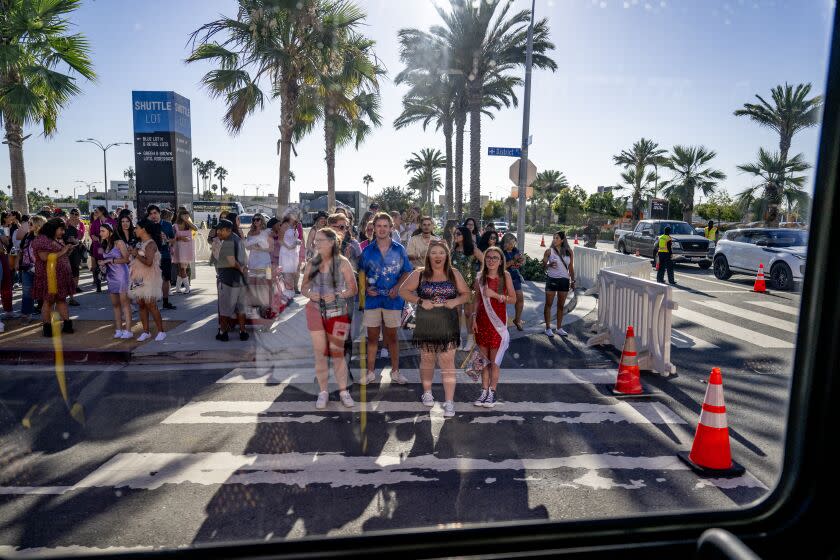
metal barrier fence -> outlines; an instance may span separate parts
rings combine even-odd
[[[596,326],[596,334],[587,341],[587,346],[610,344],[619,349],[623,347],[627,327],[633,325],[635,333],[640,368],[664,374],[675,373],[676,369],[670,360],[672,312],[677,306],[673,299],[672,288],[649,280],[651,267],[649,259],[576,246],[574,250],[576,279],[579,285],[587,290],[587,294],[598,293],[598,320]]]

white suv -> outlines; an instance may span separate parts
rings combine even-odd
[[[782,290],[789,290],[793,288],[796,281],[801,281],[804,277],[808,235],[807,231],[790,229],[756,228],[728,230],[717,243],[714,254],[713,267],[715,277],[721,280],[727,280],[735,273],[756,274],[760,264],[764,264],[764,269],[775,287]]]

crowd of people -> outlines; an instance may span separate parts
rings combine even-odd
[[[436,367],[442,373],[444,416],[454,416],[455,351],[479,352],[485,359],[481,392],[474,404],[487,407],[496,405],[501,363],[509,343],[508,306],[513,306],[512,326],[523,331],[524,295],[520,270],[525,261],[513,233],[498,234],[490,222],[483,230],[474,218],[447,221],[436,236],[434,220],[415,207],[402,212],[381,212],[375,202],[357,223],[348,210],[317,214],[306,238],[299,216],[291,211],[278,218],[255,214],[246,235],[236,214],[224,212],[209,233],[210,262],[216,269],[218,304],[217,341],[228,342],[235,328],[241,341],[249,340],[248,318],[273,318],[300,293],[308,299],[305,314],[314,352],[316,376],[321,389],[315,406],[325,408],[331,362],[343,405],[355,405],[349,391],[348,359],[356,333],[365,330],[362,384],[377,382],[376,357],[391,358],[390,381],[403,385],[407,380],[399,370],[399,328],[413,326],[412,343],[420,352],[421,401],[430,407],[436,402],[431,389]],[[95,291],[107,290],[113,310],[114,339],[134,339],[132,305],[136,306],[142,328],[137,341],[166,339],[161,310],[174,310],[170,294],[189,294],[197,230],[186,207],[175,213],[150,204],[138,220],[128,208],[111,215],[102,207],[94,209],[87,229],[77,209],[23,216],[16,212],[3,212],[0,233],[0,301],[7,316],[21,316],[25,323],[40,315],[44,337],[53,335],[53,311],[59,315],[62,333],[74,333],[68,306],[78,305],[79,273],[83,260],[89,259]],[[562,327],[564,300],[574,285],[574,255],[563,231],[557,232],[541,260],[546,272],[544,316],[546,336],[567,335]],[[20,312],[12,310],[12,289],[18,283],[21,289]],[[555,304],[557,327],[551,328]]]

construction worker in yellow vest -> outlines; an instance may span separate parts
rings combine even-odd
[[[664,283],[664,276],[667,269],[668,280],[671,285],[676,285],[674,277],[674,273],[672,257],[672,248],[671,227],[664,227],[663,234],[658,237],[656,249],[657,249],[656,257],[658,261],[657,278],[657,283]]]
[[[709,220],[707,227],[704,228],[704,237],[711,242],[716,242],[718,234],[718,228],[714,226],[714,222],[711,220]]]

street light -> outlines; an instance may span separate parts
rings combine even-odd
[[[92,212],[91,211],[91,185],[94,185],[98,183],[98,181],[92,181],[92,182],[81,180],[76,180],[75,182],[86,186],[88,191],[88,213]]]
[[[124,145],[129,145],[129,142],[115,142],[104,146],[99,140],[92,138],[88,138],[86,139],[80,139],[75,141],[78,143],[90,143],[95,145],[100,148],[103,152],[104,183],[103,183],[105,194],[105,205],[107,210],[108,204],[108,197],[107,166],[107,161],[106,156],[107,150],[115,146]]]

